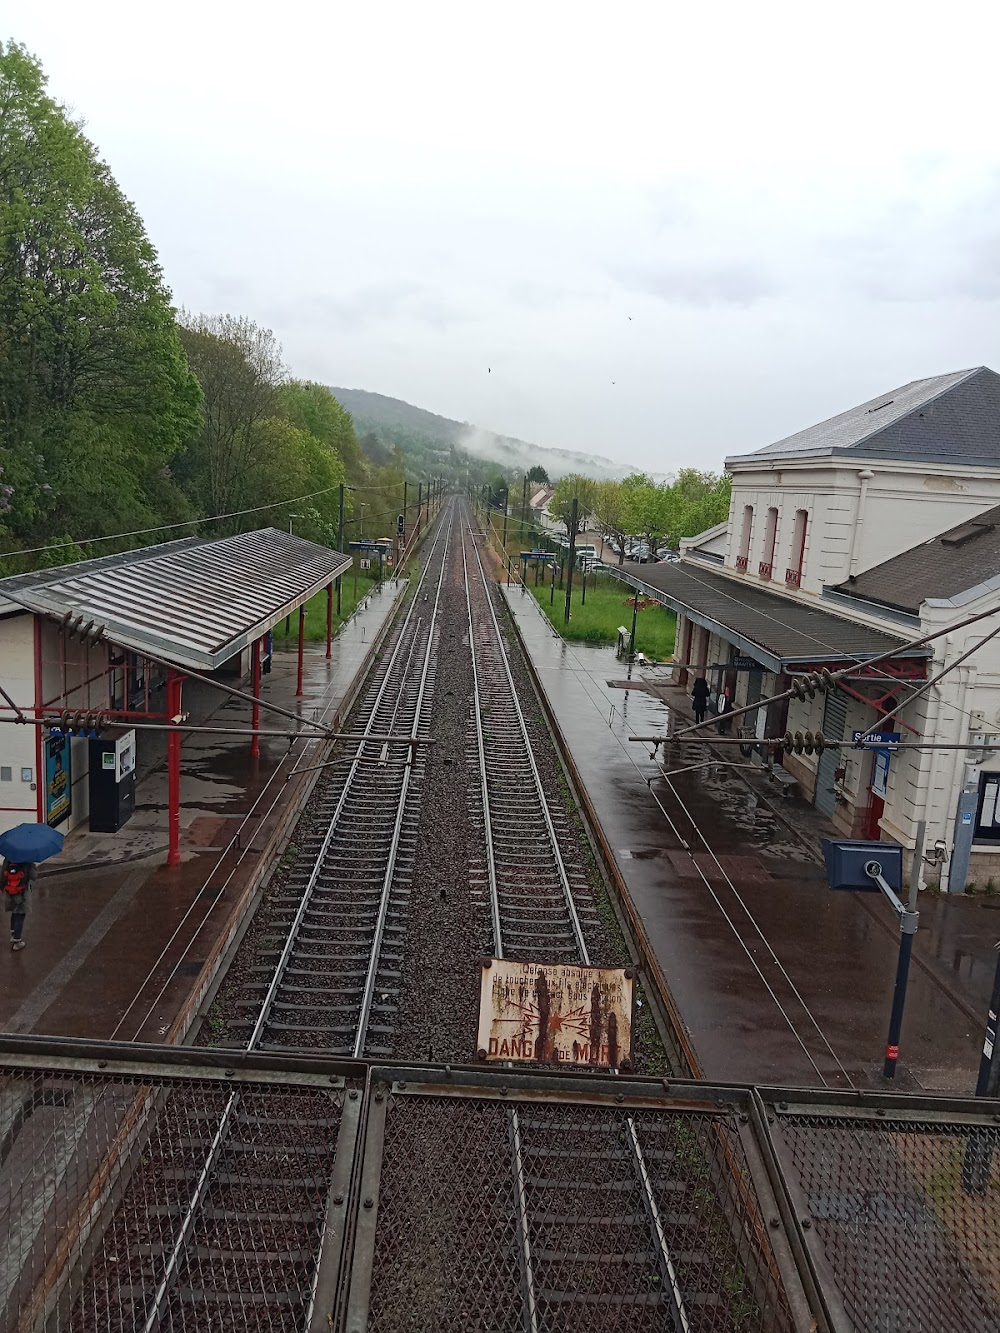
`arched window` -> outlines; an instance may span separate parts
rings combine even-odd
[[[753,505],[745,505],[743,511],[743,516],[739,551],[736,562],[737,569],[741,571],[747,571],[753,521]]]
[[[808,511],[799,508],[795,515],[791,554],[791,563],[786,570],[785,581],[787,585],[794,587],[800,587],[804,564],[804,558],[808,521]]]
[[[778,508],[770,507],[767,512],[762,557],[759,567],[759,573],[762,578],[771,579],[773,572],[773,564],[778,522]]]

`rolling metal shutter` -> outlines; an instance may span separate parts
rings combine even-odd
[[[832,817],[836,807],[834,791],[834,775],[841,762],[839,751],[824,750],[818,762],[817,781],[814,803],[817,809],[826,816]],[[829,740],[840,740],[844,738],[847,716],[848,696],[836,688],[827,693],[825,703],[822,727],[823,736]]]

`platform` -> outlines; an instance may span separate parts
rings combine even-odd
[[[789,800],[781,819],[768,801],[721,764],[676,776],[671,791],[646,746],[628,742],[629,735],[660,733],[692,721],[686,692],[663,689],[664,672],[654,671],[648,685],[637,668],[632,689],[613,649],[566,642],[556,634],[530,594],[501,586],[537,675],[683,1017],[707,1078],[845,1086],[878,1084],[898,948],[895,920],[883,905],[828,891],[821,863],[789,828],[796,802]],[[899,1085],[966,1094],[975,1086],[1000,918],[972,902],[950,902],[925,894],[908,995],[900,1060]],[[688,744],[678,765],[702,763],[710,757],[705,748]]]
[[[159,1042],[174,1037],[192,989],[239,907],[271,865],[289,819],[310,791],[315,776],[288,777],[294,768],[307,766],[323,742],[262,738],[260,759],[251,759],[249,737],[185,732],[182,744],[181,866],[167,868],[167,733],[145,732],[134,816],[118,834],[94,834],[78,828],[67,839],[63,853],[40,867],[25,928],[26,949],[12,954],[5,936],[0,938],[0,1031]],[[264,678],[262,698],[331,727],[407,586],[403,580],[370,594],[333,640],[331,659],[326,660],[324,642],[306,643],[303,698],[295,697],[297,658],[294,640],[284,652],[276,645],[271,673]],[[184,689],[191,724],[250,727],[250,705],[191,680]],[[295,725],[261,708],[261,727],[287,731]]]

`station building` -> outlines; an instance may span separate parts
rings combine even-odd
[[[810,730],[836,741],[873,728],[899,734],[902,743],[920,740],[980,748],[843,750],[783,758],[801,791],[842,835],[898,841],[912,849],[919,821],[925,821],[928,848],[938,843],[944,884],[960,892],[967,881],[1000,883],[1000,638],[987,637],[1000,629],[1000,375],[981,367],[909,383],[763,449],[725,460],[734,483],[728,521],[682,543],[682,561],[643,569],[642,586],[678,613],[676,657],[681,683],[704,673],[715,691],[731,688],[737,707],[785,690],[791,674],[867,662],[898,649],[829,693],[772,705],[742,719],[758,738]],[[923,645],[919,640],[979,613],[986,618]],[[940,682],[918,696],[921,684],[953,665]],[[965,859],[951,854],[972,833]],[[881,727],[882,717],[899,704],[900,712]],[[947,884],[951,865],[963,882]]]
[[[195,674],[232,683],[260,699],[262,676],[268,672],[271,634],[278,622],[297,614],[300,695],[306,602],[326,587],[328,656],[334,583],[351,565],[350,557],[272,527],[216,540],[191,538],[0,579],[0,831],[23,822],[47,822],[65,832],[98,820],[94,802],[100,800],[100,831],[112,831],[130,812],[118,806],[118,787],[127,787],[152,729],[168,729],[169,865],[179,861],[179,813],[185,678]],[[260,752],[258,739],[247,740],[252,754]],[[253,704],[252,726],[258,726],[259,708]]]

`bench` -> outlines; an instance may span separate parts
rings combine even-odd
[[[770,778],[782,788],[782,795],[785,797],[791,796],[798,785],[798,780],[779,765],[775,765],[769,774]]]

